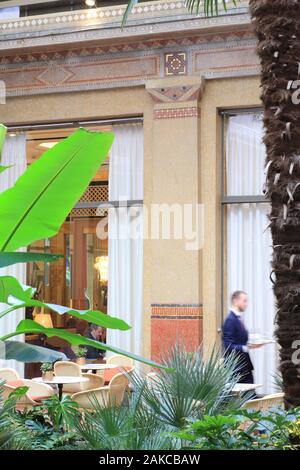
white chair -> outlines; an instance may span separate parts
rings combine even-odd
[[[248,400],[242,407],[242,408],[255,411],[266,411],[270,408],[274,407],[278,407],[283,408],[284,406],[284,393],[278,393],[274,394],[270,394],[258,399]]]
[[[0,381],[9,381],[20,380],[20,376],[19,376],[18,372],[11,368],[1,368],[0,371]]]
[[[134,366],[134,362],[133,359],[130,358],[122,355],[116,355],[109,357],[106,362],[107,364],[111,364],[116,365],[122,367],[128,367],[132,368]]]

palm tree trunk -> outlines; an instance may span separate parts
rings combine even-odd
[[[261,87],[262,91],[261,96],[264,106],[265,145],[267,154],[266,163],[266,193],[271,200],[270,224],[273,242],[273,261],[274,292],[277,300],[276,335],[280,348],[280,367],[283,379],[286,407],[300,406],[300,356],[297,352],[300,348],[300,104],[297,104],[297,85],[296,80],[300,80],[300,0],[250,0],[250,8],[253,22],[258,39],[258,53],[262,64]]]

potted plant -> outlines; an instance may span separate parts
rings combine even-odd
[[[53,364],[49,362],[47,362],[42,364],[40,370],[41,368],[42,376],[43,380],[51,381],[53,379],[54,375],[53,368]]]
[[[86,360],[87,348],[83,347],[79,347],[77,351],[76,356],[77,356],[76,363],[80,365],[84,365],[86,362]]]

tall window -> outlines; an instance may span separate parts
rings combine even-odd
[[[223,194],[222,203],[223,207],[224,243],[223,273],[224,279],[223,299],[224,311],[228,309],[230,293],[236,290],[245,290],[249,295],[249,305],[245,317],[245,323],[250,333],[263,335],[267,338],[272,338],[274,327],[274,299],[270,277],[271,247],[272,243],[270,232],[267,228],[268,223],[269,204],[263,196],[265,148],[262,142],[263,133],[262,116],[260,112],[235,114],[224,114],[223,127],[224,125]],[[274,374],[276,369],[274,343],[251,352],[255,370],[255,382],[263,384],[262,392],[271,392],[274,387]]]
[[[64,257],[54,263],[34,262],[26,266],[21,264],[0,270],[2,275],[7,274],[14,275],[24,284],[32,285],[36,290],[35,297],[46,302],[83,310],[90,308],[121,318],[133,327],[127,332],[108,331],[108,340],[110,344],[135,353],[142,353],[142,343],[141,339],[143,312],[143,239],[142,235],[143,221],[143,127],[141,118],[116,120],[106,124],[85,123],[85,127],[94,131],[112,131],[116,137],[106,161],[101,166],[83,195],[69,214],[57,234],[49,239],[36,241],[27,249],[37,252],[62,253]],[[74,127],[66,127],[62,122],[55,125],[25,126],[10,129],[3,149],[2,162],[12,166],[3,175],[0,182],[0,192],[11,186],[21,174],[45,152],[74,131]],[[41,322],[45,320],[43,314],[46,312],[48,325],[58,328],[67,328],[84,335],[88,327],[88,323],[68,315],[56,315],[46,310],[27,308],[24,312],[4,322],[0,322],[0,332],[4,334],[15,329],[22,316]],[[66,349],[66,343],[58,338],[46,338],[46,346],[61,349]],[[27,335],[24,340],[38,344],[44,343],[44,339],[35,335]],[[36,374],[30,365],[25,372],[29,376]],[[23,366],[18,369],[23,374]],[[63,204],[63,187],[61,204]]]

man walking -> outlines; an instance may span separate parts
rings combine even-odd
[[[231,308],[223,326],[223,341],[225,353],[225,357],[234,351],[238,358],[238,364],[237,371],[241,376],[239,380],[240,383],[254,383],[253,372],[253,365],[248,351],[262,346],[260,345],[248,344],[248,332],[243,322],[242,313],[246,310],[248,302],[248,296],[246,292],[239,290],[233,293],[231,297]]]

